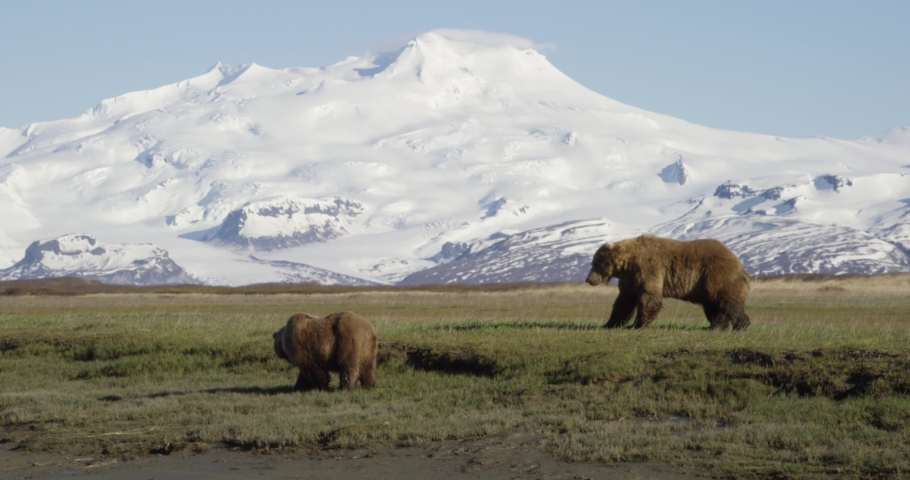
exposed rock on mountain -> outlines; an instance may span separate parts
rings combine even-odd
[[[9,268],[0,270],[0,279],[5,280],[32,279],[65,276],[73,276],[115,284],[130,285],[177,284],[199,283],[168,257],[167,251],[150,245],[101,244],[90,236],[70,234],[43,242],[37,241],[32,243],[25,252],[24,258]]]
[[[660,178],[667,183],[675,183],[681,185],[685,185],[691,176],[691,172],[688,166],[683,161],[681,157],[676,162],[664,167],[659,174]]]
[[[623,232],[602,219],[576,221],[514,234],[495,234],[485,239],[466,244],[446,244],[436,258],[442,260],[457,254],[455,258],[437,266],[414,273],[399,282],[404,285],[439,283],[457,283],[550,282],[567,282],[582,281],[589,271],[593,252],[606,241],[624,238]]]
[[[326,285],[365,286],[374,285],[378,285],[378,283],[351,276],[341,274],[299,263],[284,261],[269,261],[260,259],[254,256],[250,256],[251,260],[258,263],[266,264],[279,271],[281,276],[280,281],[288,283],[315,283]]]
[[[240,209],[230,212],[220,226],[205,237],[204,241],[214,245],[265,251],[298,246],[313,242],[325,241],[348,234],[352,219],[361,214],[363,210],[360,203],[340,198],[324,199],[305,199],[289,197],[278,198],[249,203]]]

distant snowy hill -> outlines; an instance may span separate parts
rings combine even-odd
[[[752,273],[872,273],[910,270],[910,127],[852,141],[818,138],[793,139],[712,129],[625,105],[586,89],[557,70],[526,39],[480,32],[441,30],[422,34],[395,51],[348,58],[330,67],[273,69],[254,64],[234,67],[218,64],[200,76],[163,87],[107,99],[78,117],[0,130],[0,267],[6,276],[59,274],[60,269],[20,265],[33,242],[79,231],[109,245],[160,249],[189,276],[212,285],[279,281],[314,281],[339,284],[582,280],[592,253],[601,242],[649,232],[679,238],[715,237],[730,245]],[[64,269],[75,274],[109,275],[121,264],[101,262]]]
[[[151,245],[134,245],[100,244],[92,237],[85,235],[66,235],[44,242],[36,241],[27,248],[24,258],[9,268],[0,271],[0,280],[13,280],[68,276],[80,277],[112,284],[133,285],[166,284],[187,284],[199,283],[168,257],[168,253]]]
[[[230,212],[220,226],[204,237],[204,241],[219,246],[227,246],[265,251],[304,245],[311,242],[326,241],[347,234],[351,219],[361,213],[361,208],[359,203],[337,198],[325,200],[303,199],[287,197],[249,203],[240,209]],[[178,215],[173,222],[180,220]]]
[[[402,280],[400,284],[454,283],[489,283],[546,281],[551,282],[571,282],[587,276],[591,263],[593,252],[606,241],[624,238],[613,225],[602,219],[570,222],[513,234],[497,233],[487,238],[466,243],[444,245],[441,254],[434,258],[440,265],[413,273]]]

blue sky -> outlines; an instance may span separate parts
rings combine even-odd
[[[630,1],[398,1],[374,2],[206,1],[98,1],[0,0],[0,13],[5,20],[0,37],[0,126],[17,128],[28,123],[77,116],[103,99],[132,91],[153,88],[201,74],[217,61],[234,65],[253,62],[274,68],[329,65],[347,57],[404,43],[410,35],[438,28],[476,29],[518,35],[548,46],[543,52],[556,67],[588,88],[625,103],[712,127],[794,137],[821,135],[850,139],[910,124],[910,2],[904,1]]]

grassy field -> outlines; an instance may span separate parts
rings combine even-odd
[[[747,309],[754,322],[746,332],[713,332],[698,307],[668,299],[660,320],[644,331],[599,329],[615,297],[616,288],[579,285],[485,289],[315,289],[311,293],[235,295],[155,291],[58,296],[26,295],[20,288],[0,298],[0,442],[26,450],[128,456],[204,449],[215,443],[256,450],[294,450],[418,445],[440,440],[476,437],[512,431],[541,434],[551,452],[569,461],[622,462],[661,461],[688,470],[729,477],[813,477],[824,475],[891,477],[910,473],[910,276],[886,276],[831,279],[795,278],[755,282]],[[297,373],[273,356],[270,334],[295,312],[322,314],[350,309],[372,321],[380,336],[380,365],[377,389],[303,393],[291,391]]]

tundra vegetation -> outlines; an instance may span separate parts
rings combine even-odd
[[[865,277],[785,277],[756,280],[747,307],[754,322],[748,331],[711,331],[699,306],[667,299],[660,319],[646,330],[600,328],[616,296],[616,286],[591,287],[583,284],[396,288],[341,288],[279,285],[224,289],[203,287],[113,288],[73,280],[0,284],[0,444],[22,450],[125,457],[190,450],[202,451],[214,444],[265,452],[406,446],[519,431],[539,435],[541,447],[568,461],[619,462],[667,462],[684,471],[729,477],[894,477],[910,471],[910,275]],[[271,333],[294,312],[324,313],[352,309],[373,323],[380,338],[378,384],[374,390],[293,392],[295,368],[273,354]]]

